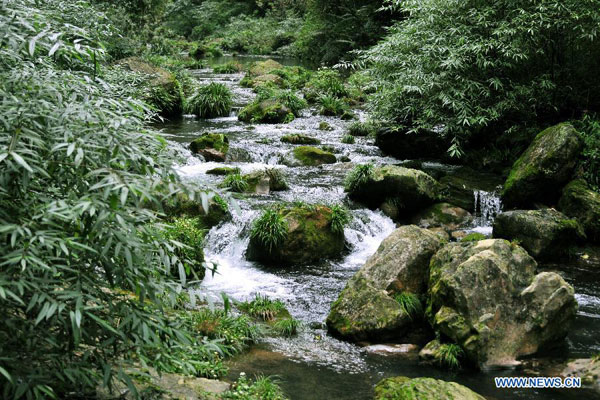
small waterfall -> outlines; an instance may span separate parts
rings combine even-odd
[[[475,214],[474,224],[475,228],[472,230],[485,234],[491,234],[492,227],[495,217],[502,211],[502,203],[500,198],[498,192],[494,191],[490,192],[481,190],[474,190],[474,216]]]

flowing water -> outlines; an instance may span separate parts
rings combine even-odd
[[[316,116],[311,111],[287,125],[251,125],[238,122],[234,112],[230,117],[207,120],[197,120],[190,117],[163,124],[163,132],[188,159],[178,170],[184,179],[204,185],[218,185],[222,178],[204,174],[207,170],[223,165],[239,167],[245,173],[269,166],[282,168],[291,190],[272,193],[268,196],[255,195],[239,201],[240,210],[230,220],[212,229],[207,236],[205,251],[207,259],[218,263],[218,273],[203,282],[199,291],[216,299],[222,291],[235,300],[246,300],[257,292],[282,299],[294,317],[303,322],[303,328],[296,338],[268,338],[243,355],[230,362],[230,379],[236,379],[240,372],[278,376],[287,395],[293,400],[324,399],[371,399],[374,384],[384,377],[403,375],[412,377],[429,376],[459,382],[490,398],[575,399],[575,392],[520,390],[495,390],[493,376],[515,376],[540,373],[540,369],[513,371],[479,372],[468,370],[455,373],[419,365],[414,352],[390,356],[369,353],[364,347],[338,340],[328,335],[324,325],[329,308],[347,281],[376,250],[381,241],[395,229],[395,224],[380,212],[368,210],[347,200],[343,190],[343,178],[355,164],[370,162],[376,164],[398,164],[399,160],[383,157],[371,139],[358,137],[353,145],[340,143],[348,123],[335,118]],[[247,245],[250,223],[266,207],[276,202],[297,200],[312,203],[345,203],[351,210],[354,219],[345,230],[349,250],[343,259],[299,267],[271,269],[246,260],[244,254]],[[575,268],[565,276],[576,288],[580,309],[573,331],[564,346],[548,354],[552,361],[568,357],[588,357],[599,352],[600,313],[599,274]],[[300,133],[319,138],[323,145],[332,146],[336,155],[349,157],[351,162],[312,167],[287,168],[280,162],[294,146],[280,142],[279,137],[290,133]],[[205,162],[190,155],[186,148],[191,140],[208,131],[225,132],[230,140],[230,160],[226,163]],[[473,199],[476,211],[474,230],[490,234],[494,216],[501,210],[500,198],[493,192],[475,190]],[[241,74],[214,75],[210,70],[200,70],[195,73],[201,81],[215,81],[227,84],[236,95],[236,110],[253,99],[253,92],[238,86]],[[329,131],[318,131],[318,124],[327,121],[333,129]],[[454,167],[431,163],[429,167],[452,171]],[[357,119],[365,116],[357,111]]]

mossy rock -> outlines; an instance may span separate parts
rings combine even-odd
[[[578,156],[582,148],[583,144],[579,134],[572,125],[565,123],[551,127],[539,133],[528,148],[514,164],[503,188],[502,197],[505,206],[511,208],[521,207],[527,208],[535,203],[552,204],[558,199],[561,189],[571,178],[578,161]]]
[[[447,244],[434,255],[430,262],[427,315],[436,331],[461,347],[472,364],[484,369],[499,367],[513,367],[519,364],[518,358],[535,353],[540,349],[563,339],[569,331],[577,310],[577,303],[574,296],[574,290],[559,274],[552,272],[543,272],[536,275],[537,263],[522,247],[502,239],[488,239],[475,242]]]
[[[375,386],[375,400],[485,400],[484,397],[457,383],[424,377],[411,379],[407,377],[400,376],[382,380]]]
[[[466,225],[472,221],[472,215],[467,211],[461,208],[448,203],[437,203],[418,213],[412,220],[413,223],[424,228],[428,228],[443,227],[448,230],[455,230],[462,226]]]
[[[301,146],[294,149],[292,153],[294,158],[303,166],[316,166],[324,164],[331,164],[336,163],[337,160],[334,154],[314,147],[306,146]]]
[[[419,296],[423,295],[427,288],[429,261],[441,246],[443,241],[437,234],[413,225],[399,227],[383,241],[377,250],[351,279],[332,306],[326,322],[330,331],[338,336],[355,341],[366,340],[382,341],[388,339],[397,340],[405,333],[417,325],[419,318],[415,315],[408,315],[394,296],[405,293]]]
[[[256,77],[268,74],[272,72],[273,70],[277,70],[283,68],[283,65],[278,62],[270,59],[263,61],[258,61],[252,64],[249,70],[249,75],[252,77]]]
[[[206,171],[206,174],[211,175],[223,176],[231,174],[238,174],[240,173],[240,169],[236,167],[217,167]]]
[[[500,213],[494,221],[493,232],[494,237],[518,242],[525,249],[538,261],[545,261],[568,258],[568,248],[576,242],[578,238],[583,238],[583,230],[576,220],[569,218],[555,209],[543,209],[539,210],[517,210]]]
[[[324,121],[323,121],[319,123],[318,129],[322,131],[332,131],[334,128],[328,123]]]
[[[277,211],[287,225],[287,236],[281,244],[270,251],[257,238],[251,238],[247,253],[247,259],[271,265],[302,265],[317,262],[324,259],[337,258],[342,254],[345,246],[345,237],[343,232],[334,232],[331,225],[332,217],[332,209],[322,205],[304,205],[283,207]]]
[[[190,144],[190,150],[195,154],[201,154],[208,161],[218,161],[220,162],[225,161],[225,158],[229,149],[229,140],[224,134],[214,133],[207,133],[194,140]]]
[[[289,189],[284,177],[280,171],[265,169],[267,170],[256,171],[242,176],[248,185],[246,192],[249,193],[267,195],[272,191],[281,191]]]
[[[172,73],[162,68],[154,66],[143,60],[137,57],[130,57],[118,61],[117,64],[123,68],[150,76],[144,84],[143,90],[141,96],[143,100],[157,110],[158,113],[167,117],[172,117],[181,115],[183,111],[183,90],[181,84]]]
[[[285,106],[275,100],[271,99],[259,102],[254,102],[248,105],[241,110],[238,116],[238,120],[249,123],[266,123],[271,124],[288,123],[294,120],[294,114]]]
[[[380,208],[387,203],[387,208],[394,211],[391,213],[401,220],[441,200],[442,195],[441,187],[437,181],[425,172],[418,170],[396,166],[386,165],[386,166],[374,168],[372,174],[366,179],[349,188],[348,194],[350,198],[365,204],[372,209]]]
[[[559,209],[568,216],[577,219],[584,229],[588,240],[598,243],[600,242],[600,194],[590,189],[584,180],[580,179],[571,182],[563,189],[561,197],[558,204]]]
[[[251,87],[256,88],[263,85],[271,85],[279,87],[284,87],[284,80],[280,76],[272,74],[261,75],[256,77],[252,80]]]
[[[320,140],[312,137],[300,134],[293,134],[291,135],[286,135],[281,138],[281,142],[292,144],[305,145],[309,145],[309,144],[313,145],[320,144]]]

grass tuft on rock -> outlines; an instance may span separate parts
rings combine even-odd
[[[365,164],[363,165],[357,165],[348,175],[345,180],[345,190],[348,192],[352,192],[356,190],[370,180],[373,176],[374,170],[374,166],[371,164]]]
[[[227,188],[233,192],[242,193],[246,191],[249,187],[247,180],[239,173],[232,173],[227,175],[223,181],[223,186]]]
[[[255,318],[258,318],[264,321],[273,321],[279,313],[287,311],[283,302],[279,300],[273,300],[264,295],[256,294],[255,298],[248,302],[242,302],[237,305],[241,311]]]
[[[275,209],[268,209],[254,222],[250,235],[252,239],[258,240],[264,248],[268,249],[269,252],[281,245],[286,238],[288,233],[288,227],[284,218]]]
[[[401,308],[411,319],[415,319],[420,318],[423,314],[423,306],[421,301],[418,296],[412,293],[406,292],[402,292],[397,294],[393,297],[399,304]]]
[[[435,359],[439,362],[440,366],[446,367],[452,370],[461,369],[461,360],[464,356],[464,352],[462,348],[458,345],[453,343],[447,343],[442,345],[435,351]]]
[[[229,115],[231,111],[233,102],[233,96],[231,91],[226,85],[214,82],[199,88],[194,96],[188,100],[187,107],[187,112],[192,113],[201,118],[210,118],[225,117]]]

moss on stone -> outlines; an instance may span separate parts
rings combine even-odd
[[[264,100],[266,101],[253,102],[242,109],[238,116],[238,120],[249,123],[288,123],[294,120],[294,114],[285,106],[275,100]]]
[[[560,210],[570,217],[576,218],[583,227],[587,236],[588,240],[595,242],[600,242],[600,194],[591,190],[583,179],[579,179],[571,182],[564,188],[558,206]]]
[[[281,142],[292,144],[299,144],[303,145],[312,144],[320,144],[320,140],[315,138],[300,134],[294,134],[290,135],[286,135],[281,138]]]
[[[224,154],[228,153],[229,147],[229,142],[228,138],[224,134],[216,133],[206,133],[191,142],[190,148],[193,153],[197,153],[201,150],[208,149],[213,149]]]
[[[472,232],[461,239],[461,242],[473,242],[487,239],[488,238],[484,235],[480,233],[476,232]]]
[[[220,176],[232,174],[238,174],[240,173],[240,169],[236,167],[216,167],[218,168],[214,168],[207,171],[206,174],[211,175],[216,175]]]
[[[314,166],[324,164],[332,164],[337,161],[335,156],[331,153],[314,147],[306,146],[302,146],[294,149],[293,152],[294,157],[304,165],[307,166]]]
[[[417,378],[411,379],[407,377],[395,377],[382,380],[375,386],[375,400],[485,400],[483,397],[467,388],[454,382],[449,382],[431,378]]]

